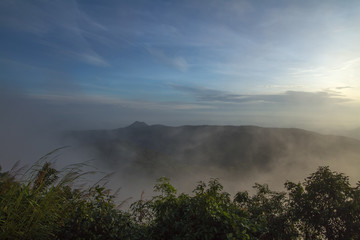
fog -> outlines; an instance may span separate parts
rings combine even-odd
[[[233,194],[241,190],[250,190],[255,182],[269,184],[272,189],[283,190],[283,185],[287,179],[295,182],[302,181],[320,166],[330,166],[332,170],[343,172],[351,177],[351,183],[358,182],[358,170],[360,166],[358,159],[360,142],[356,140],[328,135],[324,135],[297,129],[291,129],[263,128],[247,126],[240,128],[228,126],[201,126],[169,127],[157,125],[148,126],[143,123],[136,123],[128,127],[120,129],[103,131],[77,132],[79,143],[97,159],[102,168],[117,172],[113,186],[123,182],[122,191],[132,196],[139,196],[139,192],[145,189],[145,196],[152,195],[151,190],[155,180],[161,176],[167,176],[180,191],[191,192],[198,181],[206,181],[212,178],[219,178],[225,186],[225,190]]]
[[[57,148],[65,146],[70,146],[62,150],[57,158],[55,165],[59,169],[69,164],[89,161],[102,174],[89,177],[90,182],[94,182],[107,173],[114,173],[107,186],[115,190],[120,188],[119,201],[132,197],[133,200],[139,199],[142,192],[148,197],[153,194],[152,188],[157,178],[164,176],[169,177],[173,185],[181,192],[191,192],[199,181],[207,181],[211,178],[219,178],[226,190],[233,194],[241,190],[251,190],[255,182],[269,184],[270,188],[276,190],[283,190],[283,185],[286,180],[301,181],[320,166],[328,165],[333,170],[342,172],[350,176],[352,183],[358,182],[360,169],[359,152],[345,146],[342,148],[340,141],[338,149],[329,149],[331,156],[324,154],[325,158],[319,157],[315,158],[306,152],[293,152],[300,150],[289,141],[285,152],[280,154],[278,158],[267,161],[254,163],[248,162],[235,168],[214,160],[208,160],[209,154],[198,152],[190,157],[184,153],[194,148],[198,147],[214,133],[203,131],[194,134],[189,142],[174,143],[178,155],[174,157],[157,150],[154,159],[159,160],[160,164],[147,163],[136,149],[119,144],[103,146],[103,154],[98,148],[65,135],[74,130],[115,129],[129,125],[135,120],[143,120],[154,123],[160,123],[172,126],[179,126],[187,124],[201,125],[201,115],[196,121],[190,122],[191,116],[184,116],[183,122],[165,111],[145,111],[101,103],[65,101],[50,101],[46,99],[35,98],[23,92],[6,89],[2,89],[0,97],[0,106],[1,116],[0,121],[1,131],[0,142],[1,146],[0,157],[0,163],[4,171],[9,170],[20,159],[22,165],[30,165],[47,153]],[[322,139],[315,135],[313,144],[317,147],[322,147],[321,141],[328,138],[331,142],[331,136],[321,135]],[[280,135],[267,135],[269,139],[273,138],[275,146],[277,141],[286,142]],[[258,155],[258,150],[249,148],[249,154]],[[324,143],[323,147],[330,146],[336,146],[337,142]],[[177,138],[177,132],[173,131],[173,139]],[[356,140],[353,145],[360,145]],[[204,125],[210,122],[203,120]],[[118,149],[122,154],[115,153]]]

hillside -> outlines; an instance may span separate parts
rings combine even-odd
[[[136,122],[127,127],[111,130],[100,130],[72,132],[71,136],[79,142],[81,146],[91,150],[101,162],[113,167],[118,166],[126,169],[130,172],[135,171],[150,175],[169,175],[173,176],[197,169],[205,170],[211,172],[219,171],[226,172],[226,176],[239,178],[239,174],[246,175],[253,171],[262,172],[268,172],[277,167],[306,166],[313,163],[320,165],[330,165],[359,159],[360,153],[360,141],[344,137],[329,135],[324,135],[296,128],[266,128],[254,126],[211,126],[207,125],[171,127],[162,125],[150,125],[140,122]]]

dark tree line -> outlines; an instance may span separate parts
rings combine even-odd
[[[349,178],[343,174],[331,171],[328,167],[319,167],[317,171],[300,183],[286,182],[284,192],[271,191],[267,185],[255,184],[255,194],[251,195],[246,191],[239,192],[232,198],[227,192],[223,191],[223,187],[217,179],[212,179],[208,183],[200,182],[191,194],[178,193],[166,177],[160,178],[153,189],[158,194],[149,200],[141,199],[132,204],[129,210],[121,210],[113,204],[114,196],[107,189],[98,185],[83,189],[76,187],[76,181],[83,173],[74,167],[63,171],[56,170],[46,161],[41,165],[35,167],[26,180],[20,180],[8,172],[0,172],[0,239],[155,239],[195,239],[303,239],[360,239],[360,185],[353,187],[349,182]]]

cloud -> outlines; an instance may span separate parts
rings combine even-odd
[[[59,105],[66,106],[79,106],[83,105],[96,107],[99,108],[107,106],[115,110],[121,110],[122,108],[138,110],[159,110],[163,111],[178,110],[192,110],[209,109],[213,109],[214,107],[210,105],[204,104],[195,103],[177,102],[171,101],[173,102],[148,101],[142,100],[131,100],[125,99],[118,97],[109,97],[98,95],[87,95],[79,93],[75,95],[57,94],[35,94],[29,95],[30,99],[48,103],[59,106]]]
[[[93,65],[100,66],[109,66],[110,64],[101,57],[95,53],[94,54],[88,53],[82,53],[84,54],[79,54],[80,59],[81,59],[86,62]]]
[[[189,66],[189,65],[186,60],[182,57],[176,57],[172,59],[172,65],[176,67],[178,69],[182,71],[187,71],[187,70]]]
[[[70,57],[76,60],[97,66],[109,66],[108,62],[96,51],[90,41],[94,38],[98,42],[100,32],[102,36],[107,32],[107,28],[93,19],[83,11],[79,7],[76,1],[35,1],[31,2],[22,0],[17,0],[13,1],[3,1],[0,6],[4,10],[0,12],[1,26],[6,27],[12,30],[27,34],[33,38],[38,45],[40,51],[46,52],[50,50],[57,55]]]
[[[176,90],[190,93],[194,95],[198,101],[216,102],[231,103],[262,103],[285,104],[329,104],[336,104],[351,101],[351,99],[346,98],[336,92],[330,91],[309,92],[297,91],[287,91],[282,93],[276,94],[236,94],[224,91],[210,89],[197,87],[183,86],[175,85],[171,85],[172,88]]]
[[[337,87],[335,88],[339,90],[346,89],[350,89],[353,87],[347,86],[343,86],[341,87]]]
[[[149,48],[146,48],[149,54],[154,57],[162,63],[173,67],[179,70],[184,72],[188,70],[189,66],[188,62],[182,57],[178,56],[172,57],[167,56],[164,52],[158,49],[147,47]]]

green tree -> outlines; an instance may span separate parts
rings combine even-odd
[[[262,226],[261,231],[257,233],[257,236],[262,239],[296,239],[298,235],[294,225],[289,218],[288,213],[288,199],[285,192],[281,192],[271,191],[266,183],[262,185],[256,183],[254,187],[256,189],[256,193],[250,197],[247,191],[243,192],[238,192],[235,196],[235,202],[248,213],[248,217]]]
[[[288,181],[285,185],[289,191],[291,211],[292,221],[297,222],[298,228],[302,233],[304,239],[327,239],[331,240],[338,239],[359,239],[358,233],[360,228],[359,223],[359,192],[358,188],[352,188],[349,182],[349,178],[341,173],[333,172],[327,167],[319,167],[319,169],[308,177],[303,184],[296,184]]]
[[[133,225],[129,214],[118,210],[112,201],[114,196],[110,194],[108,190],[98,185],[91,188],[81,194],[76,196],[72,206],[69,210],[72,213],[65,219],[64,224],[56,235],[57,239],[107,239],[111,240],[120,239],[131,239],[131,233],[133,230]]]
[[[155,187],[154,190],[160,193],[151,200],[147,204],[151,209],[152,214],[147,214],[152,217],[149,234],[150,239],[218,239],[255,239],[253,233],[257,231],[256,225],[244,217],[244,213],[231,199],[229,194],[223,191],[223,187],[217,179],[212,179],[207,186],[204,182],[200,182],[193,192],[193,196],[185,194],[176,195],[176,191],[167,178],[161,178]],[[145,211],[142,207],[140,211]],[[133,205],[138,207],[138,204]]]

